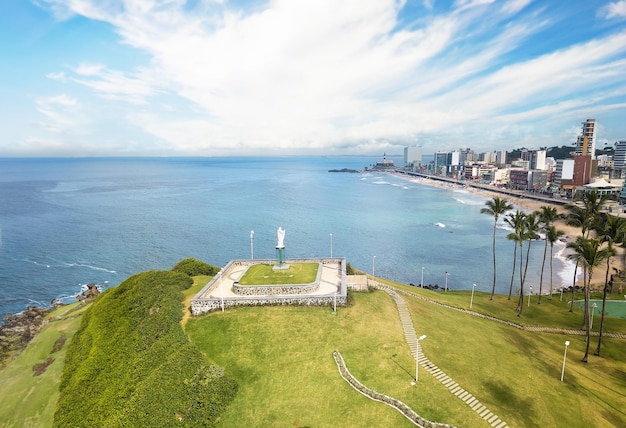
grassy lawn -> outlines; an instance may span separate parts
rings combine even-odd
[[[402,400],[427,419],[467,427],[481,427],[487,424],[425,371],[420,372],[419,387],[410,387],[415,368],[402,333],[395,305],[385,293],[376,291],[370,294],[355,293],[353,305],[332,316],[328,308],[290,307],[241,308],[190,320],[186,328],[191,338],[208,356],[227,369],[240,383],[240,393],[222,419],[222,425],[229,427],[252,425],[329,426],[339,423],[344,426],[411,426],[392,409],[364,398],[341,380],[331,355],[334,348],[341,351],[351,372],[367,386]],[[406,296],[417,333],[428,335],[422,344],[426,356],[511,426],[561,426],[576,427],[626,426],[626,413],[623,402],[626,391],[626,376],[623,363],[626,359],[626,347],[623,340],[605,339],[601,357],[591,356],[587,364],[580,362],[584,351],[584,337],[526,332]],[[554,300],[532,308],[521,318],[531,325],[554,325],[548,313],[559,308]],[[496,313],[512,311],[501,295],[496,302],[489,301],[489,294],[476,292],[472,309]],[[581,312],[570,314],[566,308],[553,314],[558,323],[580,325]],[[469,306],[469,292],[453,292],[439,298],[453,304]],[[560,379],[565,339],[570,341],[564,383]],[[432,298],[438,294],[425,290],[418,290]],[[625,322],[614,324],[615,329],[624,330]]]
[[[341,379],[332,356],[334,349],[341,352],[350,371],[368,387],[402,400],[427,419],[463,427],[488,427],[487,423],[424,370],[420,370],[420,385],[410,386],[415,374],[415,365],[403,335],[395,303],[385,292],[352,293],[350,305],[333,315],[330,307],[285,306],[275,307],[243,307],[182,320],[188,335],[212,361],[221,366],[239,382],[239,393],[220,421],[223,427],[258,426],[414,426],[396,410],[362,396]],[[604,338],[601,357],[590,355],[588,363],[581,363],[585,337],[528,332],[445,308],[418,298],[403,295],[409,307],[417,334],[427,334],[421,346],[428,358],[512,427],[554,426],[585,427],[626,426],[624,399],[626,395],[626,340]],[[18,357],[0,372],[0,427],[51,427],[65,352],[72,336],[78,327],[82,310],[64,313],[66,307],[52,314],[54,318]],[[567,296],[560,303],[558,295],[537,305],[535,295],[520,319],[514,315],[515,302],[500,296],[490,302],[488,293],[474,292],[473,310],[520,323],[580,329],[582,318],[580,308],[568,313]],[[462,308],[469,307],[470,291],[454,291],[445,294],[403,285],[397,285],[420,295]],[[185,291],[184,312],[188,314],[189,301],[211,277],[195,277],[193,286]],[[607,319],[607,330],[626,333],[626,320]],[[50,357],[56,359],[41,376],[33,376],[32,367]],[[565,339],[570,341],[564,382],[560,382]],[[68,339],[61,351],[51,354],[55,341],[63,335]],[[592,338],[592,353],[598,339]]]
[[[431,376],[420,376],[419,387],[410,385],[415,373],[415,365],[402,332],[395,303],[384,292],[354,294],[354,304],[333,314],[329,307],[288,307],[240,308],[188,320],[186,329],[192,340],[216,363],[227,368],[227,372],[238,380],[240,389],[236,399],[222,418],[220,425],[227,427],[254,426],[414,426],[397,411],[383,404],[369,400],[351,388],[340,376],[332,356],[335,349],[341,352],[350,371],[362,382],[370,387],[404,401],[425,417],[462,426],[481,426],[482,420],[459,400],[452,400],[449,392]]]
[[[319,263],[295,263],[290,265],[288,269],[282,270],[273,270],[274,265],[259,264],[250,266],[238,283],[241,285],[271,285],[294,284],[308,284],[315,281],[319,267]]]
[[[57,399],[59,394],[58,389],[66,351],[72,337],[78,328],[82,314],[87,305],[75,304],[62,307],[48,315],[53,318],[29,344],[26,350],[21,353],[6,367],[0,371],[0,427],[51,427]],[[49,356],[54,360],[40,376],[33,376],[33,366],[46,360]],[[66,338],[65,344],[59,351],[52,353],[55,342],[62,336]]]

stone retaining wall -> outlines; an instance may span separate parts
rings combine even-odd
[[[297,297],[293,296],[277,297],[242,297],[235,299],[224,299],[223,303],[225,308],[237,306],[258,306],[281,305],[319,306],[326,305],[334,305],[335,301],[335,296],[317,296]],[[222,303],[220,299],[204,299],[191,302],[191,310],[193,315],[198,315],[222,309]],[[336,304],[339,306],[345,306],[347,303],[347,296],[336,295]]]
[[[422,417],[407,405],[401,401],[397,399],[378,392],[364,385],[360,382],[349,372],[341,355],[338,351],[334,351],[333,356],[338,367],[339,372],[343,379],[351,385],[355,389],[362,394],[373,400],[382,402],[396,409],[417,426],[427,428],[455,428],[451,425],[445,424],[430,421]]]

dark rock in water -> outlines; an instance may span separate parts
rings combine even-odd
[[[97,285],[93,283],[87,284],[87,289],[77,296],[77,300],[81,301],[96,297],[100,294],[100,291]]]
[[[341,169],[332,169],[327,171],[330,172],[336,172],[353,173],[359,173],[362,171],[347,168],[343,168]]]

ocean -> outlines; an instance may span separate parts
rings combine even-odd
[[[440,189],[384,173],[334,173],[327,170],[346,168],[361,170],[379,161],[380,157],[350,156],[320,157],[138,158],[92,158],[0,159],[0,316],[24,310],[29,305],[48,306],[53,298],[71,302],[88,282],[105,288],[117,285],[132,274],[154,269],[169,269],[182,258],[193,257],[220,266],[235,258],[275,258],[277,227],[285,228],[286,257],[341,256],[358,269],[400,282],[420,284],[423,267],[425,284],[444,286],[447,272],[449,289],[470,289],[475,282],[477,290],[490,291],[492,282],[492,238],[493,218],[479,212],[488,198],[459,189]],[[513,243],[505,238],[509,231],[502,221],[497,230],[498,293],[508,294],[512,265]],[[571,285],[573,266],[561,256],[555,258],[554,288]],[[544,242],[533,243],[527,284],[534,284],[537,292]],[[397,165],[402,165],[402,157],[391,157]],[[563,244],[554,249],[562,254]],[[550,286],[546,276],[544,290]]]

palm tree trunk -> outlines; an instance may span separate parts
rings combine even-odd
[[[520,284],[520,293],[518,301],[517,312],[517,316],[520,317],[522,313],[523,309],[523,299],[524,295],[523,284],[523,275],[522,271],[523,257],[523,243],[521,243],[520,246],[520,264],[519,268]]]
[[[575,295],[576,282],[578,265],[578,261],[577,260],[575,267],[573,283],[572,288],[571,298],[569,312],[573,312],[574,299]]]
[[[540,278],[540,285],[538,299],[538,304],[541,304],[542,284],[543,280],[543,276],[546,258],[547,253],[548,241],[546,236],[546,242],[545,242],[543,258],[541,271]]]
[[[498,217],[497,218],[497,214],[495,217],[493,231],[493,283],[492,290],[490,298],[490,300],[493,300],[494,298],[496,283],[496,225]]]
[[[585,353],[582,361],[587,363],[589,350],[590,342],[590,323],[589,312],[590,290],[590,285],[592,273],[591,267],[587,273],[588,275],[587,284],[584,291],[585,299],[585,308],[584,321],[586,336],[586,344]]]
[[[513,264],[513,268],[511,277],[510,288],[508,296],[508,300],[511,300],[513,283],[514,281],[514,276],[516,268],[516,262],[517,246],[518,246],[517,242],[514,242],[514,251]]]
[[[551,242],[550,247],[550,291],[549,295],[548,300],[552,300],[553,284],[553,245]]]
[[[525,264],[523,279],[522,288],[525,283],[527,274],[527,273],[529,261],[529,255],[531,247],[531,242],[533,241],[529,241],[529,243],[527,249]]]
[[[598,342],[596,350],[594,355],[598,356],[600,355],[601,343],[602,339],[603,327],[605,315],[605,307],[606,299],[608,288],[608,282],[610,266],[610,258],[607,258],[607,265],[605,277],[605,282],[603,292],[603,297],[601,309],[601,318],[600,322]]]

